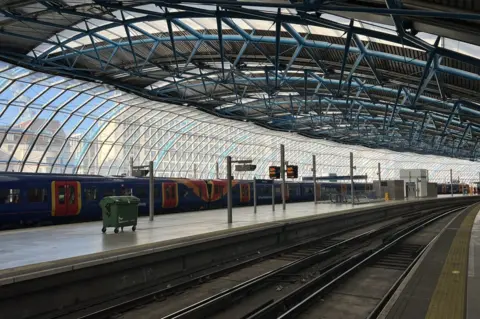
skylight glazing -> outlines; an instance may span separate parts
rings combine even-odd
[[[155,175],[165,177],[216,178],[215,163],[219,163],[219,178],[225,178],[225,158],[229,155],[236,159],[251,159],[258,166],[255,172],[235,173],[235,178],[267,178],[268,166],[279,164],[279,145],[284,143],[288,162],[299,165],[299,176],[311,176],[311,164],[312,154],[317,155],[318,175],[325,175],[329,173],[348,174],[349,152],[353,152],[357,174],[367,174],[370,181],[376,177],[377,163],[382,163],[382,177],[386,179],[397,178],[401,168],[424,168],[429,170],[430,180],[440,182],[449,180],[449,170],[454,168],[454,178],[459,177],[462,182],[472,182],[478,180],[477,165],[473,162],[449,158],[371,149],[306,138],[294,133],[277,132],[262,128],[250,122],[235,121],[217,117],[193,108],[153,101],[102,84],[92,83],[39,73],[1,62],[0,68],[0,170],[35,172],[114,175],[128,174],[129,162],[132,156],[135,165],[146,165],[150,160],[154,162]]]

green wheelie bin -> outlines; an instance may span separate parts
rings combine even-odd
[[[102,233],[106,232],[107,227],[115,227],[114,232],[118,233],[120,227],[122,231],[124,227],[132,226],[132,231],[135,231],[138,217],[138,206],[140,199],[134,196],[109,196],[103,198],[99,203],[102,210],[103,224]]]

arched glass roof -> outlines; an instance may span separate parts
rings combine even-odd
[[[464,179],[477,180],[473,162],[478,160],[477,148],[480,135],[480,66],[479,53],[480,11],[461,2],[445,6],[426,0],[401,1],[397,0],[333,1],[221,1],[199,0],[161,1],[39,1],[7,0],[0,3],[0,58],[2,65],[1,101],[3,109],[0,119],[4,134],[0,142],[3,169],[101,174],[124,173],[130,156],[138,163],[155,160],[157,174],[167,176],[212,177],[214,163],[229,154],[255,157],[259,162],[258,177],[264,176],[269,163],[276,161],[278,145],[284,142],[292,159],[303,165],[301,172],[308,175],[311,153],[325,157],[322,165],[336,165],[343,171],[349,149],[364,161],[363,168],[372,177],[378,160],[383,161],[386,177],[394,177],[398,167],[427,167],[436,171],[431,177],[440,181],[453,163]],[[324,173],[335,172],[335,166],[325,167]],[[417,154],[446,156],[451,158],[421,156]]]
[[[219,161],[220,177],[225,177],[224,159],[229,155],[237,159],[251,159],[258,166],[255,172],[235,173],[237,178],[267,178],[268,166],[279,164],[279,144],[284,143],[286,150],[286,160],[293,164],[299,164],[299,176],[311,176],[311,164],[312,154],[316,154],[319,174],[325,175],[329,173],[348,174],[349,152],[354,152],[357,174],[367,174],[371,179],[375,177],[378,161],[382,166],[382,175],[385,179],[398,177],[400,168],[429,168],[431,180],[441,182],[449,180],[449,169],[454,168],[454,176],[465,182],[476,181],[478,164],[469,161],[440,157],[371,149],[360,146],[349,146],[328,141],[308,138],[294,133],[276,132],[248,122],[224,119],[204,112],[194,107],[179,106],[151,100],[118,90],[111,86],[45,74],[0,62],[0,170],[17,171],[116,175],[128,172],[129,158],[133,156],[135,165],[146,165],[150,160],[154,161],[156,176],[215,178],[215,163]]]

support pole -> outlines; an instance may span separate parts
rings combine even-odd
[[[408,189],[410,189],[411,181],[411,172],[409,169],[409,182]],[[408,191],[408,193],[407,200],[409,196],[410,198],[410,191]],[[415,197],[415,194],[414,195]]]
[[[381,165],[382,164],[378,163],[378,179],[381,186]]]
[[[227,175],[228,185],[227,202],[228,222],[230,225],[232,222],[232,176],[231,163],[232,161],[231,156],[227,156]]]
[[[285,169],[285,151],[284,146],[282,143],[280,146],[280,155],[281,167],[280,165],[281,173],[281,177],[282,181],[281,184],[281,188],[282,206],[283,210],[286,210],[286,203],[285,192],[286,188]]]
[[[256,188],[257,190],[256,183],[256,177],[254,177],[253,180],[253,193],[254,209],[254,213],[257,213],[257,192]]]
[[[275,211],[275,187],[274,180],[272,180],[272,211]]]
[[[133,171],[134,170],[133,163],[133,157],[130,157],[130,176],[134,177],[132,176],[134,176]]]
[[[219,165],[218,160],[215,164],[216,175],[216,179],[219,179]]]
[[[317,202],[317,191],[316,174],[316,156],[314,155],[312,155],[312,163],[313,169],[312,167],[313,183],[314,203],[316,206]]]
[[[453,197],[453,173],[451,168],[450,171],[450,177],[451,193],[451,197]]]
[[[351,194],[352,208],[354,205],[354,178],[353,180],[354,173],[353,156],[353,152],[350,152],[350,170],[351,188]]]
[[[194,179],[198,178],[197,177],[197,164],[194,163],[194,168],[193,166],[194,174]]]
[[[149,164],[149,220],[152,221],[154,220],[154,176],[153,161],[150,161]]]
[[[418,186],[418,178],[419,177],[415,178],[415,198],[420,198],[420,188]]]

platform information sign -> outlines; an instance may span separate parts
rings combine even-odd
[[[280,167],[278,166],[270,166],[269,169],[269,177],[272,179],[279,179],[280,177]]]
[[[236,165],[235,167],[235,171],[254,171],[256,169],[256,165],[250,164],[245,164],[241,165]]]
[[[287,168],[287,178],[298,178],[298,166],[294,165],[288,165]]]

